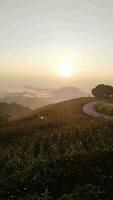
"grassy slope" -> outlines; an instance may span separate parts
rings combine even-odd
[[[79,99],[74,99],[66,101],[59,103],[54,104],[39,108],[39,109],[32,111],[28,116],[28,114],[24,117],[17,120],[15,122],[25,123],[26,122],[32,123],[36,121],[40,123],[42,120],[41,121],[41,116],[43,116],[45,120],[44,121],[44,122],[51,121],[57,122],[58,121],[67,120],[71,120],[76,117],[76,114],[84,113],[82,113],[82,109],[83,105],[91,101],[93,101],[94,98],[77,98]]]
[[[104,114],[110,115],[113,116],[113,104],[105,103],[98,103],[94,105],[94,109],[98,112]]]
[[[29,116],[14,122],[6,128],[1,130],[0,139],[0,171],[1,175],[0,186],[0,197],[3,199],[37,199],[40,197],[41,200],[48,199],[58,199],[67,200],[71,199],[84,200],[88,200],[113,199],[112,189],[113,185],[113,123],[111,122],[93,118],[82,113],[82,106],[93,99],[82,98],[75,100],[67,101],[62,103],[44,107],[34,112]],[[44,120],[40,120],[40,116],[44,116]]]
[[[11,103],[11,104],[0,102],[0,114],[3,114],[1,113],[6,114],[9,116],[11,117],[9,118],[16,118],[24,115],[29,113],[29,112],[32,110],[27,107],[22,106],[15,103]]]

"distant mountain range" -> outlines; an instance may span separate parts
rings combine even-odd
[[[75,87],[63,87],[59,89],[54,89],[56,90],[52,91],[52,95],[54,99],[55,98],[58,102],[59,101],[67,100],[80,97],[86,96],[88,95],[79,89]]]
[[[44,89],[36,87],[28,86],[23,87],[25,88],[21,88],[21,90],[14,92],[5,93],[0,99],[0,102],[13,103],[17,103],[21,105],[26,106],[33,109],[38,108],[44,106],[48,104],[50,104],[67,100],[75,98],[88,96],[89,95],[79,89],[75,87],[63,87],[59,89]]]

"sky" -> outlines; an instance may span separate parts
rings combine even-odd
[[[45,88],[51,87],[74,86],[78,87],[84,90],[90,91],[92,87],[100,83],[110,84],[113,85],[113,55],[112,57],[113,49],[113,0],[18,0],[0,0],[0,87],[13,87],[14,85],[18,85],[22,86],[29,85]],[[61,76],[59,73],[58,68],[62,60],[69,65],[73,65],[73,73],[68,77]]]

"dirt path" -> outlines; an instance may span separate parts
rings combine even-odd
[[[99,113],[94,110],[94,108],[93,108],[96,103],[97,102],[91,102],[83,106],[83,112],[91,116],[98,117],[102,118],[107,119],[113,120],[113,116],[108,115]]]

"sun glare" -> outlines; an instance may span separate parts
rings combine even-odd
[[[74,67],[73,66],[71,63],[65,62],[61,62],[58,66],[58,72],[60,76],[64,77],[68,77],[72,76]]]

